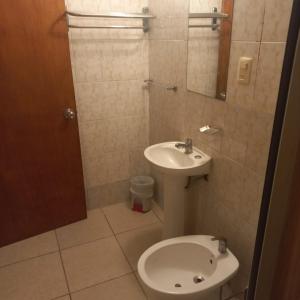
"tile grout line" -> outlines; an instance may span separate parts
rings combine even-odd
[[[134,272],[134,271],[128,259],[123,250],[123,249],[120,244],[118,240],[115,232],[114,232],[112,227],[106,215],[104,214],[106,220],[109,226],[113,233],[113,235],[120,249],[128,264],[132,272]]]
[[[101,241],[99,240],[107,239],[114,236],[114,234],[113,234],[99,238],[94,239],[90,241],[83,242],[79,244],[74,245],[66,247],[67,248],[61,248],[61,251],[63,251],[78,247],[85,245],[90,244],[94,242]]]
[[[104,212],[102,208],[101,210],[102,210],[105,217],[110,227],[114,234],[116,240],[124,256],[130,267],[133,271],[133,276],[135,277],[136,281],[142,292],[145,297],[145,299],[148,299],[146,294],[139,280],[136,275],[136,272],[137,274],[138,270],[136,270],[132,267],[130,262],[125,253],[117,237],[117,233],[114,232],[112,228],[110,223],[109,222],[108,218]],[[158,217],[158,222],[153,223],[148,225],[149,226],[153,225],[157,223],[160,223],[160,219]],[[134,230],[129,230],[125,232],[133,231]],[[145,226],[141,227],[139,228],[142,228],[147,227]],[[156,216],[155,213],[154,215]],[[119,232],[118,234],[120,234]]]
[[[138,277],[138,271],[136,271],[135,273],[134,271],[134,276],[138,284],[141,289],[141,290],[145,297],[145,299],[148,299],[148,297],[140,281]]]
[[[66,271],[63,260],[60,246],[56,231],[55,229],[54,231],[55,235],[58,246],[60,259],[61,261],[62,268],[63,270],[66,283],[66,284],[68,291],[69,294],[71,299],[72,299],[71,297],[71,293],[69,284],[67,276]]]
[[[98,241],[105,239],[107,239],[111,237],[126,233],[140,229],[144,229],[150,226],[152,226],[156,224],[162,224],[162,222],[158,216],[152,211],[155,216],[158,219],[155,222],[144,225],[137,227],[132,228],[125,231],[117,232],[115,233],[112,227],[109,222],[107,217],[100,207],[93,210],[95,210],[100,209],[102,212],[110,228],[112,233],[110,235],[104,236],[100,238],[94,239],[90,241],[82,242],[82,243],[66,247],[66,248],[58,248],[62,251],[85,245]]]
[[[129,262],[124,252],[117,239],[116,235],[113,230],[106,216],[102,210],[101,208],[97,208],[101,210],[103,214],[108,225],[112,232],[112,235],[105,237],[92,241],[78,245],[70,247],[70,248],[61,249],[59,244],[57,236],[56,231],[55,232],[59,249],[61,259],[63,267],[69,292],[68,296],[69,295],[71,299],[72,300],[72,294],[77,293],[90,288],[115,280],[126,276],[132,274],[134,275],[134,271]],[[130,270],[130,272],[126,273],[116,277],[100,282],[94,284],[78,290],[74,291],[71,293],[68,282],[63,262],[61,255],[61,251],[64,250],[76,247],[83,245],[89,244],[93,242],[101,240],[106,238],[110,238],[114,236],[129,266]]]
[[[138,271],[135,271],[133,267],[132,267],[130,262],[129,261],[129,260],[124,251],[117,237],[117,234],[114,232],[112,227],[110,223],[109,222],[108,218],[104,212],[103,210],[103,213],[113,233],[118,245],[119,245],[120,248],[129,266],[132,271],[132,273],[136,280],[138,285],[141,289],[143,294],[144,294],[144,295],[147,300],[147,295],[146,295],[144,290],[141,285],[141,284],[137,278],[135,273]]]
[[[25,262],[36,259],[37,258],[43,257],[49,255],[54,254],[59,252],[59,249],[52,251],[42,254],[36,256],[30,257],[14,262],[1,266],[0,265],[0,269],[12,266],[13,265]]]
[[[134,272],[131,272],[130,270],[130,272],[120,275],[116,277],[111,278],[104,281],[99,282],[88,286],[74,291],[69,294],[71,296],[73,294],[78,293],[85,290],[98,286],[99,286],[106,283],[110,282],[114,280],[119,279],[121,278],[129,275],[134,274]]]
[[[0,269],[3,268],[20,263],[32,260],[49,255],[54,254],[59,254],[60,259],[63,270],[67,288],[68,292],[67,294],[63,295],[57,297],[52,299],[53,300],[58,299],[65,296],[69,296],[72,300],[72,296],[67,276],[65,267],[63,261],[62,255],[62,251],[73,248],[92,243],[101,240],[108,238],[115,237],[118,245],[128,264],[131,271],[129,272],[102,282],[97,283],[74,292],[75,293],[80,291],[86,289],[99,285],[103,283],[111,281],[125,276],[131,274],[135,277],[144,295],[146,296],[144,290],[141,285],[135,273],[137,272],[131,265],[117,237],[117,235],[140,229],[143,229],[152,226],[156,224],[161,224],[161,221],[157,215],[152,211],[158,221],[145,225],[136,227],[119,233],[115,233],[106,215],[103,210],[104,209],[100,207],[96,209],[98,209],[102,212],[108,225],[111,230],[112,234],[95,240],[83,243],[69,247],[65,248],[61,248],[58,238],[56,230],[53,230],[55,237],[57,245],[57,249],[43,254],[31,257],[18,261],[2,266],[0,266]]]
[[[120,231],[122,232],[115,233],[115,235],[118,235],[126,233],[137,230],[146,228],[147,227],[152,225],[159,224],[161,223],[159,219],[158,220],[152,223],[146,224],[148,225],[144,225],[137,227],[135,227],[131,229],[124,231]]]
[[[49,299],[52,300],[58,300],[62,298],[62,297],[66,297],[69,296],[70,298],[70,294],[68,292],[67,294],[53,298]]]

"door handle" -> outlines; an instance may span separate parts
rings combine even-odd
[[[76,118],[76,114],[73,109],[69,108],[66,108],[64,111],[64,118],[68,120],[72,120]]]

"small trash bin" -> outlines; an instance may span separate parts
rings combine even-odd
[[[130,182],[131,184],[130,188],[131,196],[132,209],[136,211],[142,212],[146,212],[151,210],[154,191],[154,180],[152,177],[148,176],[137,176],[132,178]]]

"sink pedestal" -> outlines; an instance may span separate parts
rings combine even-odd
[[[185,217],[184,209],[186,198],[186,191],[185,187],[187,182],[187,177],[183,176],[164,174],[163,181],[163,187],[164,209],[164,218],[165,218],[163,235],[164,239],[166,239],[184,235],[184,215]]]
[[[146,158],[156,170],[164,174],[163,181],[163,189],[164,211],[165,219],[164,228],[164,238],[166,239],[184,235],[184,220],[185,214],[184,209],[187,196],[187,192],[185,188],[189,176],[201,176],[209,174],[211,157],[194,147],[192,153],[185,153],[179,146],[183,144],[179,142],[167,142],[164,143],[153,145],[145,149],[144,154]]]

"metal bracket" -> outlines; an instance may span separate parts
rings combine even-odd
[[[144,33],[150,32],[149,31],[150,28],[149,23],[149,19],[143,18],[143,29]],[[144,14],[148,14],[149,12],[149,8],[147,7],[143,7],[142,9],[142,13]]]
[[[212,20],[212,30],[214,31],[218,29],[218,23],[217,25],[218,19],[215,17],[213,17]],[[217,13],[218,12],[217,7],[213,7],[213,13]]]

